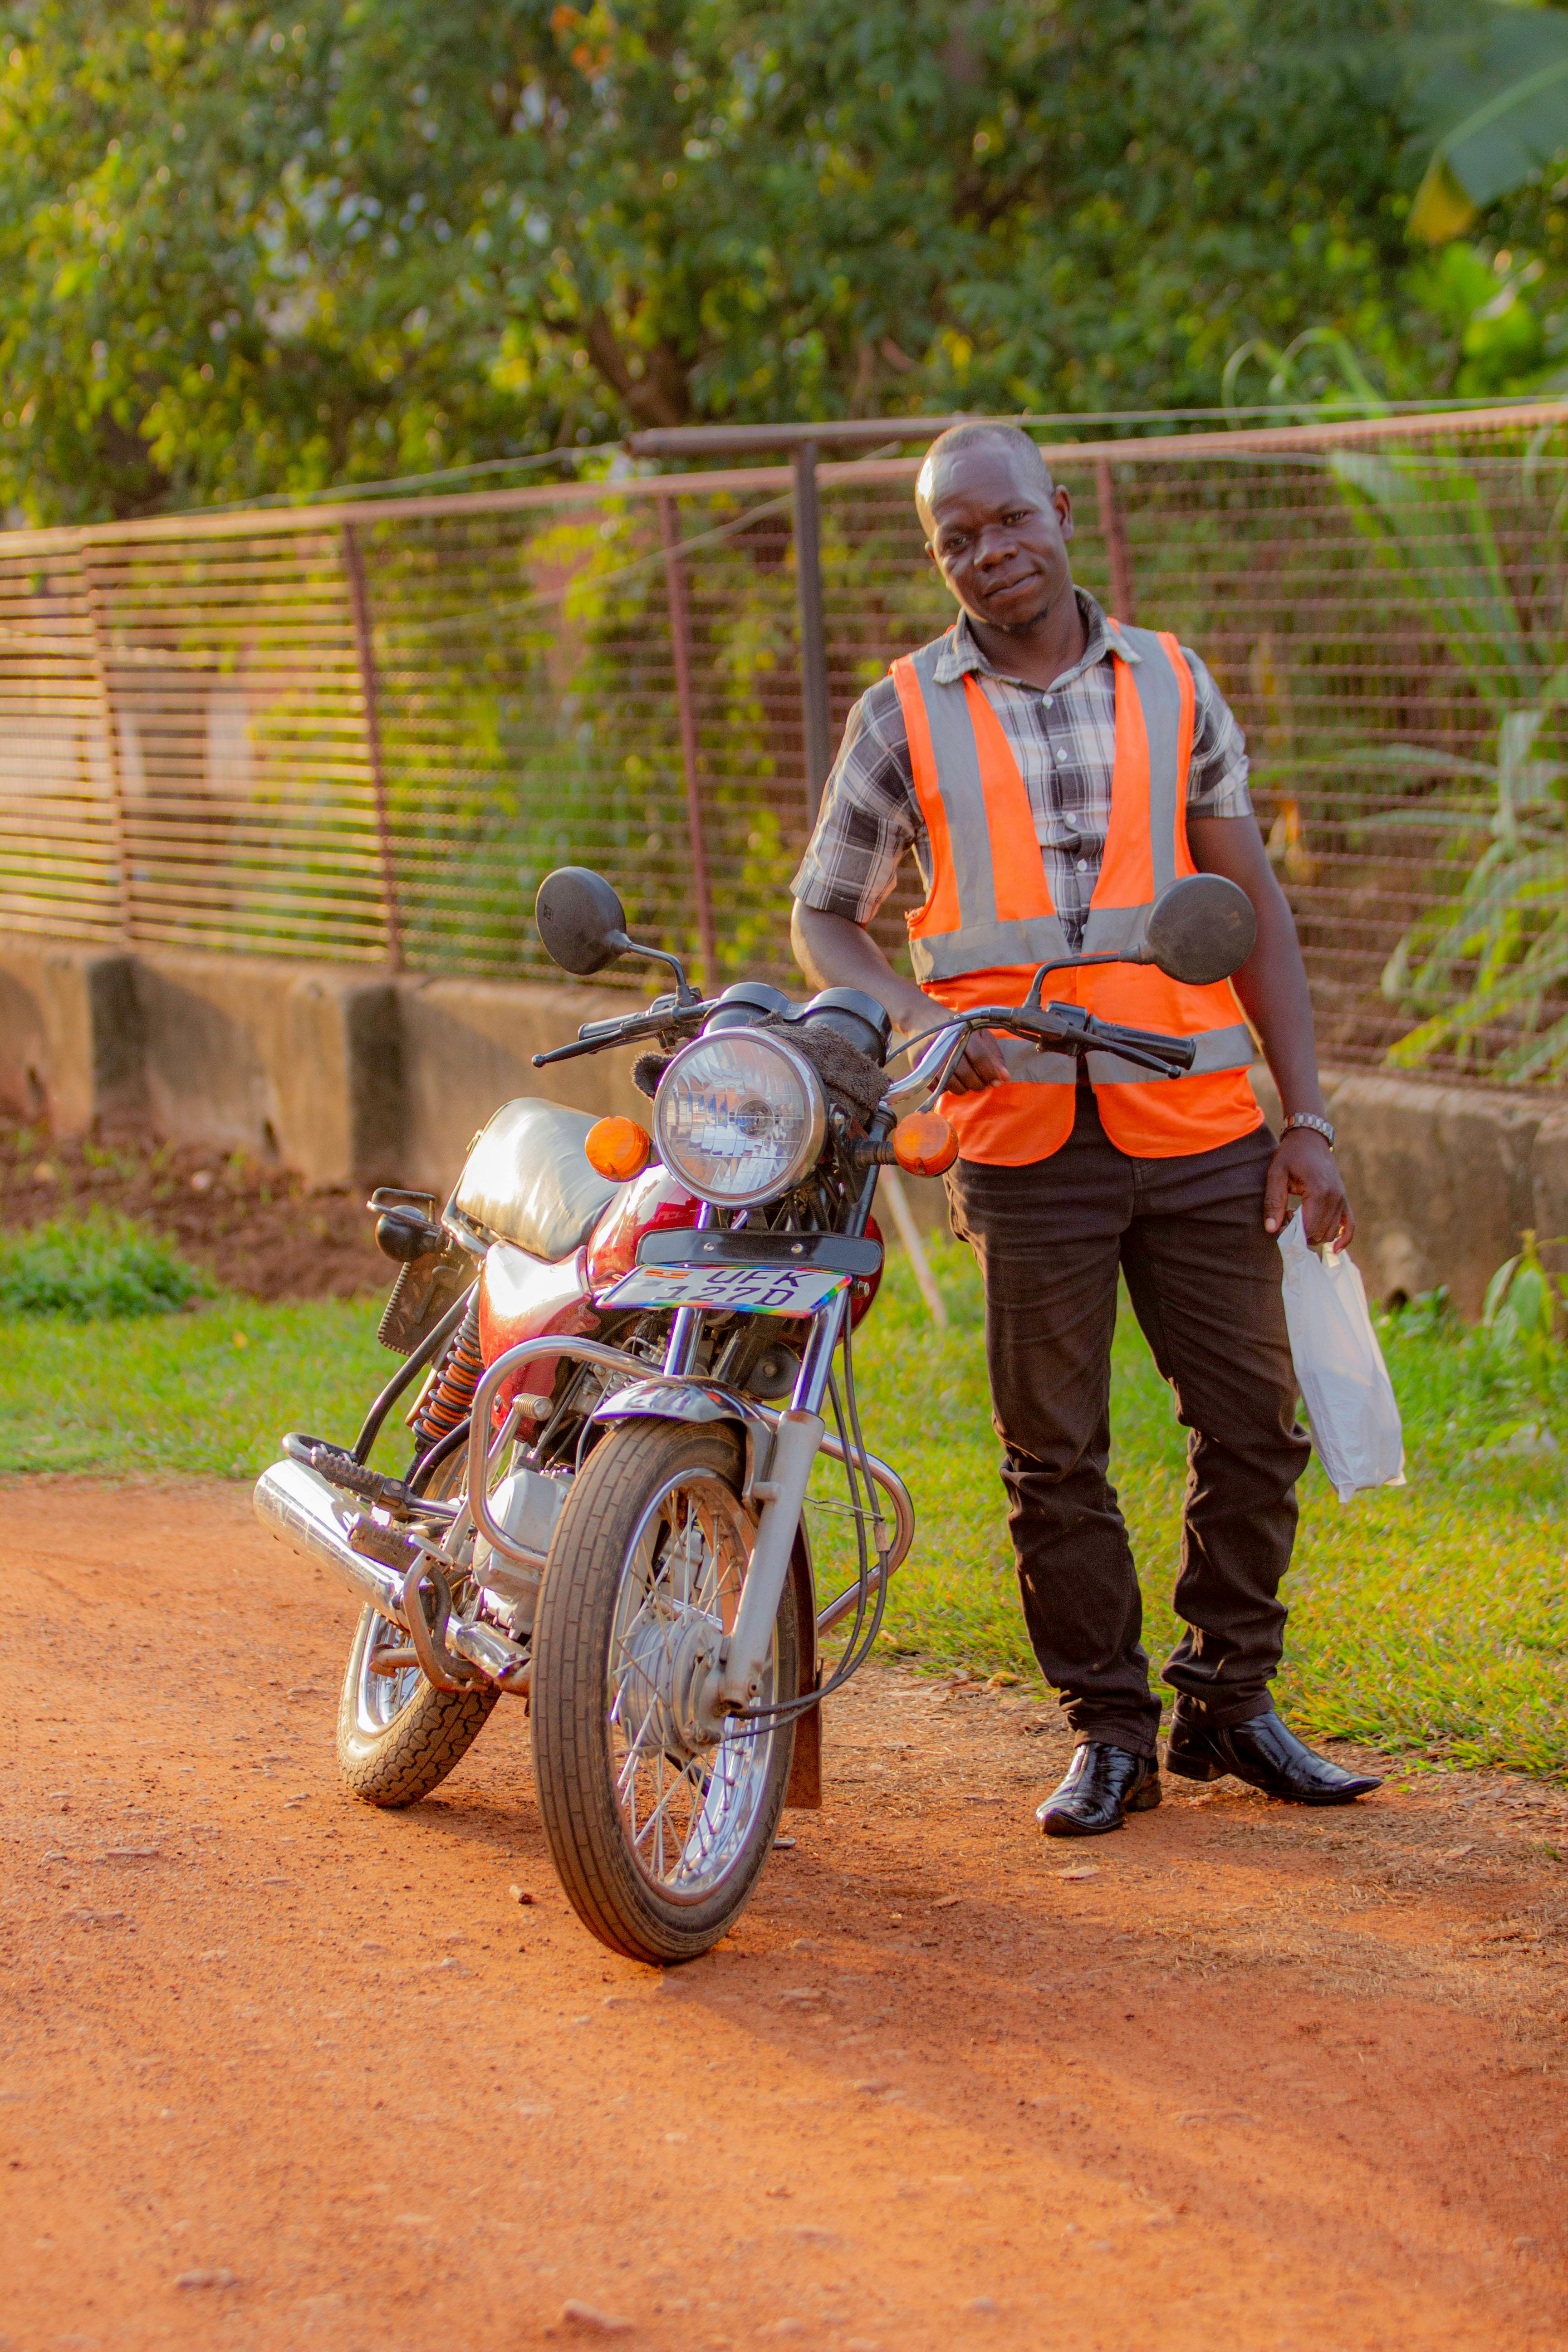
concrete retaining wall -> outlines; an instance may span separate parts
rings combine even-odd
[[[0,939],[0,1101],[65,1133],[139,1125],[176,1139],[219,1143],[294,1169],[318,1188],[398,1181],[444,1191],[453,1180],[471,1137],[500,1102],[531,1093],[595,1112],[647,1112],[623,1053],[533,1071],[531,1053],[571,1040],[581,1022],[627,1009],[626,994],[578,987],[399,978],[372,970],[143,950],[119,954],[25,939]],[[1325,1083],[1359,1230],[1354,1254],[1373,1297],[1415,1296],[1445,1283],[1462,1314],[1478,1315],[1487,1280],[1529,1227],[1549,1239],[1568,1233],[1568,1108],[1563,1102],[1372,1075],[1328,1075]],[[922,1223],[942,1216],[940,1187],[911,1182],[907,1189]],[[1261,1073],[1258,1095],[1271,1118],[1279,1105]]]
[[[295,1169],[319,1188],[395,1181],[442,1189],[451,1181],[471,1136],[502,1100],[538,1094],[597,1113],[647,1107],[630,1084],[628,1056],[594,1057],[536,1073],[530,1055],[574,1038],[580,1022],[629,1009],[626,996],[581,988],[399,979],[372,970],[152,950],[118,954],[0,940],[0,1101],[67,1134],[140,1125],[174,1139],[216,1143]]]

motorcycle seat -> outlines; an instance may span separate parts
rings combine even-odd
[[[584,1152],[584,1140],[595,1119],[593,1115],[538,1098],[521,1098],[498,1108],[472,1148],[458,1183],[454,1205],[476,1225],[543,1260],[556,1264],[571,1255],[586,1240],[620,1186],[595,1172]]]

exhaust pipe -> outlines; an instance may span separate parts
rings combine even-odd
[[[350,1549],[347,1528],[363,1508],[341,1497],[321,1475],[302,1464],[284,1458],[264,1471],[254,1490],[253,1507],[260,1523],[295,1551],[325,1569],[359,1606],[368,1605],[406,1633],[409,1630],[401,1604],[404,1573]]]
[[[328,1570],[358,1606],[369,1606],[411,1638],[417,1651],[430,1640],[427,1627],[412,1628],[401,1602],[407,1571],[381,1562],[351,1548],[347,1530],[363,1508],[342,1498],[321,1475],[301,1464],[284,1458],[262,1474],[253,1493],[253,1507],[259,1522],[295,1551]],[[512,1695],[526,1696],[531,1678],[531,1653],[487,1625],[467,1623],[454,1616],[447,1621],[445,1637],[449,1651]],[[426,1659],[427,1670],[437,1662]]]

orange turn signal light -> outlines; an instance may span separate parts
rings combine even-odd
[[[584,1140],[584,1153],[595,1171],[610,1181],[626,1181],[637,1175],[647,1164],[652,1149],[650,1134],[637,1122],[621,1115],[600,1119],[590,1129]]]
[[[937,1176],[949,1170],[958,1155],[958,1137],[949,1121],[938,1114],[930,1111],[912,1113],[898,1121],[890,1139],[894,1160],[908,1173],[923,1176]]]

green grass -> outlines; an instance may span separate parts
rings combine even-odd
[[[48,1222],[26,1232],[0,1234],[0,1312],[15,1315],[59,1314],[79,1321],[172,1313],[210,1287],[165,1240],[127,1218],[92,1208],[84,1215]]]
[[[380,1305],[331,1301],[272,1306],[231,1297],[212,1301],[193,1313],[83,1325],[61,1317],[0,1317],[0,1464],[7,1472],[202,1473],[227,1477],[253,1476],[275,1457],[279,1434],[290,1428],[351,1442],[371,1398],[390,1377],[397,1360],[374,1340]],[[396,1438],[384,1437],[375,1457],[378,1466],[403,1467],[407,1436],[395,1413]]]
[[[1553,1366],[1537,1394],[1479,1337],[1417,1314],[1386,1324],[1383,1339],[1405,1419],[1411,1485],[1340,1506],[1314,1463],[1302,1485],[1302,1528],[1287,1594],[1292,1607],[1280,1704],[1306,1735],[1352,1737],[1423,1759],[1562,1776],[1568,1769],[1568,1585],[1563,1455],[1497,1453],[1522,1430],[1549,1428],[1568,1444],[1568,1360]],[[83,1325],[58,1317],[0,1318],[0,1461],[12,1472],[256,1474],[289,1427],[347,1440],[395,1360],[374,1342],[375,1304],[273,1305],[219,1298],[191,1313]],[[1025,1642],[1006,1540],[984,1381],[978,1288],[966,1255],[949,1244],[932,1252],[952,1320],[946,1336],[935,1334],[898,1254],[857,1355],[868,1441],[906,1476],[921,1519],[916,1550],[890,1597],[885,1645],[920,1660],[1038,1681]],[[1168,1598],[1175,1576],[1185,1439],[1131,1315],[1123,1313],[1115,1349],[1115,1476],[1145,1582],[1147,1643],[1156,1661],[1177,1638]],[[376,1459],[398,1467],[404,1433],[397,1417]]]
[[[1568,1774],[1568,1583],[1563,1454],[1511,1454],[1492,1450],[1543,1427],[1568,1444],[1568,1360],[1554,1365],[1543,1395],[1523,1384],[1480,1336],[1420,1312],[1384,1321],[1380,1334],[1405,1420],[1409,1485],[1340,1504],[1314,1459],[1301,1485],[1301,1527],[1286,1596],[1292,1608],[1279,1696],[1282,1710],[1305,1736],[1351,1738],[1447,1764],[1494,1766],[1553,1776]],[[901,1257],[895,1256],[858,1361],[867,1441],[899,1468],[916,1498],[921,1534],[889,1601],[888,1647],[1038,1684],[1023,1631],[1004,1517],[984,1379],[979,1286],[966,1253],[949,1243],[931,1251],[952,1322],[945,1337],[933,1332]],[[1168,1600],[1177,1571],[1185,1437],[1124,1297],[1114,1352],[1113,1472],[1145,1592],[1145,1643],[1156,1665],[1180,1634]]]

